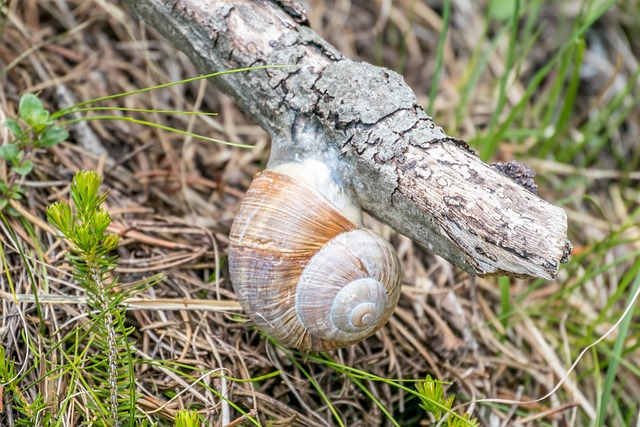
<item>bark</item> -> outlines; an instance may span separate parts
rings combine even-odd
[[[366,212],[473,275],[505,274],[510,276],[552,278],[571,250],[566,238],[567,220],[565,212],[532,194],[529,171],[517,164],[506,167],[492,167],[482,162],[464,142],[447,136],[426,114],[401,76],[391,70],[349,60],[304,24],[304,17],[291,1],[247,0],[124,0],[131,10],[188,55],[203,73],[262,65],[286,65],[290,66],[225,75],[210,81],[231,97],[272,136],[272,164],[306,158],[339,162],[337,174]],[[526,181],[523,187],[516,180]]]

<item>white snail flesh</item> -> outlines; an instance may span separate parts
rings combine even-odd
[[[369,337],[388,321],[398,302],[401,284],[400,263],[392,246],[372,232],[361,227],[338,210],[324,197],[304,183],[280,171],[269,169],[255,176],[230,232],[229,264],[232,283],[238,299],[244,310],[260,328],[286,345],[303,350],[328,350],[348,346]]]

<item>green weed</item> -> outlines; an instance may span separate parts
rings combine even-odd
[[[9,204],[11,199],[17,200],[24,197],[24,189],[16,182],[18,178],[28,175],[34,169],[30,158],[34,150],[38,148],[46,148],[58,144],[68,138],[69,134],[63,127],[56,125],[56,121],[44,107],[41,101],[34,94],[25,94],[20,99],[17,119],[7,119],[3,124],[13,135],[15,141],[0,146],[0,158],[4,159],[10,167],[7,180],[0,179],[0,211],[5,210],[8,214],[17,215],[16,211]]]
[[[136,405],[138,398],[134,368],[135,352],[130,340],[133,329],[125,324],[126,307],[122,302],[153,282],[149,280],[128,289],[121,284],[114,272],[119,258],[111,254],[118,248],[119,237],[106,232],[112,218],[101,206],[109,193],[98,193],[101,179],[95,172],[81,171],[76,174],[71,185],[72,206],[65,202],[56,202],[47,208],[47,219],[70,244],[68,258],[73,267],[73,275],[87,293],[87,301],[91,332],[88,338],[89,345],[99,350],[88,356],[82,365],[87,374],[84,378],[94,394],[88,403],[96,419],[96,425],[117,426],[127,421],[131,426],[137,417]]]

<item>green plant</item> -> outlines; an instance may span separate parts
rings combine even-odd
[[[272,338],[267,336],[270,341],[282,351],[287,353],[287,357],[300,371],[304,377],[308,380],[331,411],[336,423],[341,426],[345,425],[333,403],[310,372],[310,367],[305,368],[296,357],[303,356],[306,362],[315,362],[325,366],[346,377],[362,393],[375,404],[390,422],[395,426],[402,426],[391,413],[390,409],[385,406],[369,389],[366,382],[375,382],[384,383],[404,392],[413,398],[419,398],[421,408],[434,415],[437,420],[445,422],[447,427],[474,427],[479,425],[475,419],[471,419],[469,414],[460,415],[452,409],[454,396],[444,399],[444,384],[427,376],[425,380],[399,379],[386,378],[348,366],[334,360],[330,354],[321,352],[316,355],[308,353],[304,354],[286,348]],[[408,387],[405,383],[417,383],[415,388]]]
[[[118,258],[110,254],[118,247],[119,237],[106,232],[111,220],[109,213],[101,207],[108,193],[98,193],[101,179],[95,172],[81,171],[76,174],[71,185],[71,195],[75,210],[67,202],[56,202],[47,208],[48,221],[68,240],[70,253],[68,257],[73,266],[74,277],[86,291],[91,323],[89,344],[99,350],[87,358],[85,366],[88,376],[85,380],[90,384],[93,395],[88,401],[95,413],[98,425],[119,425],[124,421],[130,422],[136,418],[137,393],[134,371],[134,351],[129,338],[133,329],[125,325],[125,313],[124,300],[141,289],[139,285],[128,289],[120,284],[117,277],[113,274]]]
[[[200,417],[196,411],[192,411],[184,409],[180,409],[176,415],[175,420],[175,427],[196,427],[200,426]]]
[[[49,147],[59,143],[68,137],[68,133],[63,127],[55,125],[55,121],[35,94],[24,94],[19,101],[18,119],[7,119],[3,124],[11,133],[14,138],[13,142],[0,146],[0,158],[5,159],[10,167],[7,180],[0,179],[0,210],[6,209],[8,213],[15,214],[14,210],[7,206],[11,199],[19,199],[23,197],[24,191],[22,187],[16,183],[17,178],[25,176],[31,172],[33,168],[30,156],[34,149]]]
[[[31,426],[36,425],[39,419],[41,425],[47,425],[51,417],[50,411],[43,411],[46,406],[42,393],[38,392],[34,398],[30,398],[22,391],[20,382],[21,376],[15,372],[15,361],[7,357],[5,348],[0,344],[0,399],[2,396],[2,388],[6,386],[12,399],[13,406],[23,417],[16,419],[16,425],[23,426]]]
[[[189,115],[216,116],[216,113],[211,113],[169,110],[140,109],[136,108],[89,106],[102,102],[167,88],[174,86],[236,73],[247,72],[256,70],[293,67],[288,65],[272,65],[268,66],[259,66],[222,71],[148,87],[88,100],[53,113],[51,117],[55,119],[74,115],[78,113],[113,111],[128,113],[157,113],[177,115]],[[123,121],[142,125],[168,131],[186,136],[198,138],[203,140],[241,148],[253,148],[253,146],[230,142],[217,139],[149,121],[121,115],[108,114],[92,116],[84,115],[80,117],[62,121],[60,125],[68,125],[83,121]]]
[[[426,380],[415,385],[418,392],[418,396],[421,401],[420,406],[426,411],[432,413],[439,421],[446,415],[446,426],[450,427],[475,426],[480,426],[476,419],[471,419],[469,414],[467,413],[460,417],[455,417],[451,415],[455,396],[451,395],[447,398],[444,397],[444,388],[442,382],[434,380],[427,374]]]
[[[90,324],[75,327],[67,334],[53,341],[47,338],[38,298],[38,289],[34,287],[33,291],[41,327],[40,334],[33,337],[24,335],[35,362],[25,371],[15,372],[13,360],[6,359],[3,348],[0,369],[0,387],[7,386],[13,407],[21,416],[15,421],[19,425],[56,425],[52,420],[64,413],[69,406],[78,401],[74,396],[87,394],[88,398],[81,400],[88,405],[75,413],[86,415],[85,421],[97,425],[144,425],[147,421],[136,407],[138,397],[134,371],[136,361],[130,339],[133,329],[125,325],[125,300],[141,290],[159,280],[161,276],[154,276],[134,286],[124,286],[113,273],[119,258],[111,254],[118,247],[119,237],[106,232],[112,218],[101,206],[108,194],[99,192],[101,178],[93,172],[79,172],[73,180],[71,187],[72,204],[61,202],[55,203],[47,208],[47,216],[50,223],[69,244],[69,259],[74,269],[74,279],[86,290]],[[122,120],[218,142],[225,142],[147,121],[116,115],[84,116],[61,122],[62,117],[73,114],[114,110],[128,112],[214,115],[209,113],[136,109],[132,108],[86,107],[90,104],[216,76],[223,72],[141,89],[84,102],[51,114],[36,95],[26,94],[20,98],[17,119],[7,119],[3,124],[10,132],[12,139],[0,147],[0,155],[9,165],[6,180],[0,180],[0,212],[18,216],[18,212],[10,205],[11,199],[22,199],[24,190],[18,179],[33,171],[32,155],[35,149],[45,149],[64,141],[70,134],[62,127],[84,120]],[[47,403],[40,390],[49,381],[59,375],[65,377],[68,385],[66,396],[58,396],[60,406]],[[36,383],[25,384],[28,373],[33,370],[40,372]],[[22,217],[22,225],[30,230],[31,224]],[[37,283],[31,271],[27,268],[32,283]],[[62,356],[62,362],[55,358],[54,354]],[[245,69],[230,72],[249,71]]]
[[[173,114],[215,116],[215,113],[209,113],[113,107],[88,106],[93,104],[160,89],[228,74],[267,68],[278,68],[284,66],[258,66],[208,74],[178,81],[162,84],[85,101],[51,114],[36,95],[29,93],[22,96],[19,102],[18,119],[8,119],[2,124],[13,134],[13,142],[0,146],[0,158],[5,159],[10,166],[7,180],[0,179],[0,209],[17,216],[17,212],[9,204],[11,199],[21,199],[24,195],[24,189],[17,183],[17,179],[30,173],[34,169],[30,157],[34,149],[51,147],[69,138],[69,132],[63,127],[82,121],[123,121],[156,128],[217,143],[246,148],[251,148],[251,146],[224,141],[148,121],[127,116],[113,114],[89,116],[85,114],[65,121],[59,121],[64,117],[76,115],[80,113],[114,111],[129,113],[164,113]]]

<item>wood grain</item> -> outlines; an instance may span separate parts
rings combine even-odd
[[[390,70],[349,60],[302,22],[299,11],[291,14],[292,7],[281,8],[281,2],[262,0],[187,0],[173,1],[151,0],[124,0],[131,10],[188,55],[203,73],[263,65],[290,65],[286,67],[230,74],[210,81],[236,100],[244,111],[272,135],[271,166],[304,158],[337,163],[338,178],[360,203],[366,212],[473,275],[505,274],[510,276],[552,279],[571,248],[567,240],[567,217],[563,210],[542,200],[497,169],[485,164],[461,141],[449,137],[426,114],[400,75]]]

